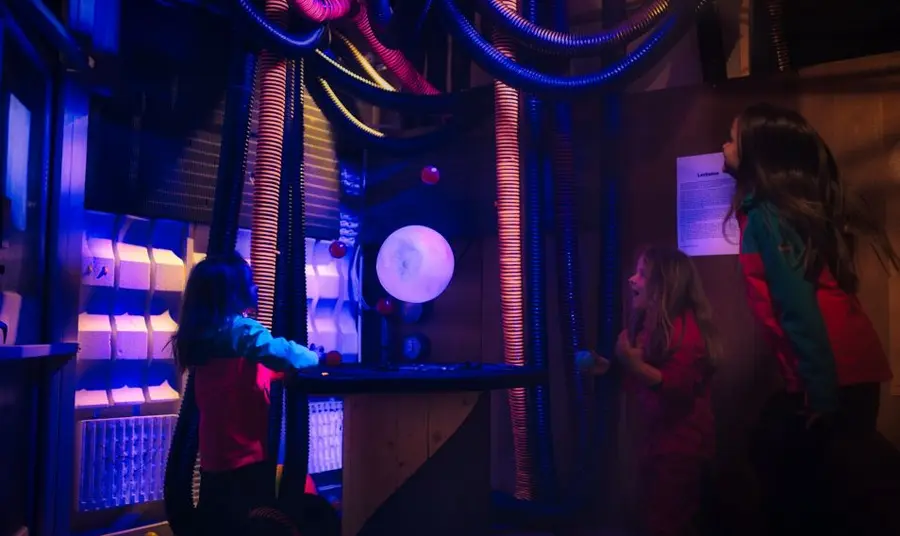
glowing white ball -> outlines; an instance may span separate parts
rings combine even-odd
[[[413,225],[398,229],[385,240],[379,251],[376,262],[376,270],[380,283],[389,294],[399,300],[410,303],[423,303],[435,299],[446,289],[452,279],[455,263],[453,252],[447,241],[436,231],[424,226]]]

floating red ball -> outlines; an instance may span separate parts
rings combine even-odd
[[[438,169],[434,166],[425,166],[421,172],[421,178],[422,182],[428,185],[433,185],[439,182],[440,178],[440,173]]]
[[[384,316],[388,316],[394,313],[395,309],[395,305],[392,299],[386,298],[380,298],[376,305],[376,311],[380,314]]]
[[[347,253],[347,246],[345,243],[338,240],[334,240],[329,246],[329,252],[334,259],[340,259],[344,257]]]
[[[329,351],[325,356],[325,365],[331,367],[340,366],[342,362],[342,356],[340,352],[336,351]]]

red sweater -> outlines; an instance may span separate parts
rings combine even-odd
[[[650,356],[647,360],[648,364],[657,368],[662,373],[662,383],[653,387],[633,385],[639,404],[640,416],[645,433],[645,444],[644,455],[649,456],[669,454],[679,454],[709,458],[715,454],[714,420],[711,402],[711,380],[713,369],[706,358],[706,345],[692,312],[673,320],[670,354],[666,359]]]
[[[205,364],[194,368],[196,399],[200,415],[199,436],[199,449],[202,470],[212,472],[232,470],[267,459],[270,397],[270,384],[280,371],[318,365],[318,355],[295,343],[281,338],[273,338],[270,332],[255,320],[236,316],[228,329],[221,330],[210,341],[210,349],[219,357],[211,359]]]

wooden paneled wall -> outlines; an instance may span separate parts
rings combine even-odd
[[[763,100],[794,107],[807,116],[831,146],[850,186],[864,190],[875,211],[885,216],[896,245],[900,241],[900,54],[818,67],[792,80],[736,81],[720,88],[688,87],[627,95],[624,110],[625,183],[622,188],[623,237],[622,270],[629,271],[635,249],[648,242],[675,245],[675,161],[677,157],[719,151],[733,116],[749,104]],[[477,236],[458,236],[453,245],[460,250],[469,247],[458,263],[455,278],[445,294],[434,302],[431,317],[415,329],[426,333],[434,343],[432,361],[475,360],[474,354],[487,363],[502,360],[497,245],[493,228],[494,170],[491,128],[485,128],[446,148],[408,161],[402,172],[385,164],[371,168],[387,181],[392,173],[411,175],[427,163],[442,167],[441,211],[454,207],[479,224]],[[738,265],[735,257],[709,257],[696,260],[725,337],[727,357],[718,376],[715,397],[721,452],[719,467],[720,495],[735,525],[751,526],[753,511],[752,480],[746,460],[746,441],[762,401],[777,385],[777,375],[762,338],[747,309]],[[599,143],[600,102],[586,101],[576,106],[576,165],[579,182],[579,232],[581,247],[581,276],[588,344],[595,345],[597,335],[597,302],[601,261],[599,219],[601,168],[595,145]],[[861,297],[892,357],[894,369],[900,371],[900,276],[889,277],[867,250],[859,254],[863,279]],[[567,408],[562,383],[552,237],[548,237],[548,312],[552,370],[553,418],[556,452],[561,482],[568,482],[572,470]],[[501,490],[512,487],[512,446],[503,393],[494,395],[494,482]],[[880,430],[900,446],[900,399],[885,389]],[[416,210],[422,223],[428,225],[430,207],[420,205]],[[452,237],[457,226],[445,225],[442,231]]]

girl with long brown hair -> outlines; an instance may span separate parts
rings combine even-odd
[[[892,378],[888,360],[873,326],[856,296],[860,280],[854,260],[859,243],[868,241],[884,264],[898,266],[898,257],[881,225],[863,203],[845,192],[832,152],[817,132],[799,113],[763,103],[748,108],[734,119],[728,140],[723,146],[725,169],[735,177],[736,190],[729,218],[736,215],[741,231],[740,258],[752,311],[766,329],[784,381],[784,389],[770,400],[763,412],[754,451],[770,513],[770,534],[888,534],[877,527],[865,527],[873,516],[843,514],[870,507],[879,497],[853,499],[852,484],[834,478],[841,470],[832,462],[836,451],[850,445],[865,445],[875,435],[881,384]],[[866,456],[858,448],[853,456]]]
[[[648,536],[686,536],[693,533],[695,519],[700,510],[701,494],[705,471],[715,452],[714,421],[711,403],[711,379],[721,352],[717,331],[713,322],[711,309],[695,266],[687,255],[674,248],[650,247],[643,252],[629,281],[631,292],[631,325],[619,335],[615,357],[625,373],[628,386],[638,403],[638,417],[645,435],[638,455],[641,475],[639,486],[640,523]],[[581,368],[603,374],[610,367],[609,361],[589,352],[579,352],[577,358]]]

